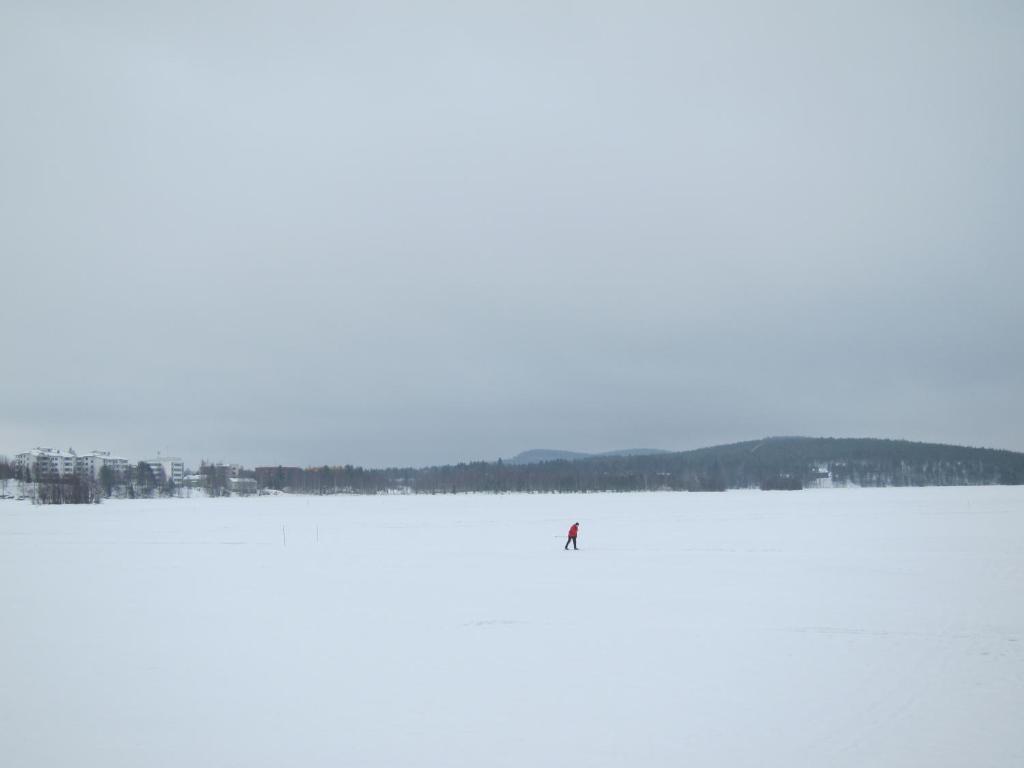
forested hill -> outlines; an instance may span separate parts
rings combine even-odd
[[[300,492],[378,492],[388,490],[407,490],[420,493],[457,492],[564,492],[666,490],[710,491],[743,488],[794,490],[816,485],[903,486],[993,484],[1024,484],[1024,453],[989,449],[877,439],[777,437],[681,452],[646,455],[596,456],[573,460],[557,460],[534,463],[480,462],[422,468],[368,470],[355,467],[325,467],[294,471],[288,478],[289,489]],[[262,487],[274,487],[274,468],[261,468],[269,471],[259,479]]]
[[[589,458],[648,455],[669,453],[668,451],[653,449],[624,449],[605,452],[597,454],[572,451],[547,449],[532,449],[521,453],[509,459],[504,460],[504,463],[515,464],[530,464],[558,460],[567,460],[571,461]]]
[[[988,484],[1018,484],[1024,482],[1024,453],[896,440],[839,438],[776,437],[657,456],[628,457],[587,461],[587,472],[609,477],[618,476],[638,482],[686,490],[716,490],[724,488],[799,488],[811,485],[908,486]]]

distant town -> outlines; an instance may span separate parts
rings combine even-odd
[[[71,448],[64,450],[46,447],[37,447],[14,455],[14,461],[0,463],[0,480],[21,480],[18,493],[44,503],[81,502],[97,501],[102,497],[134,498],[156,496],[188,496],[197,489],[208,495],[250,495],[258,492],[257,473],[238,464],[211,463],[203,462],[198,470],[187,469],[181,457],[158,455],[134,461],[101,449],[80,453]]]
[[[98,503],[105,498],[136,498],[210,496],[217,497],[283,493],[319,494],[350,493],[399,493],[416,491],[389,471],[369,470],[349,465],[332,467],[262,466],[247,468],[240,464],[202,461],[198,468],[188,468],[180,457],[160,454],[142,459],[130,459],[105,450],[77,451],[73,448],[37,447],[15,454],[12,461],[0,455],[0,498],[28,499],[41,504]]]

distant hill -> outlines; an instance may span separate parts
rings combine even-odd
[[[1009,451],[897,440],[858,438],[772,437],[681,452],[631,450],[594,455],[548,450],[527,451],[510,461],[488,462],[483,461],[419,468],[365,469],[351,466],[296,469],[288,484],[289,491],[311,493],[375,493],[396,491],[422,493],[497,492],[587,492],[655,490],[720,491],[730,489],[797,490],[811,486],[940,486],[949,485],[1024,484],[1024,453]]]
[[[799,488],[827,481],[828,485],[898,486],[997,484],[1024,484],[1024,453],[992,449],[896,440],[863,438],[767,437],[763,439],[653,456],[587,459],[591,471],[604,476],[614,476],[636,483],[642,478],[649,489],[652,479],[664,487],[693,490],[720,490],[726,488]]]
[[[413,490],[548,491],[626,491],[655,489],[705,491],[747,488],[793,490],[815,485],[838,486],[894,486],[1024,484],[1024,453],[983,448],[871,438],[768,437],[760,439],[681,452],[647,451],[626,451],[597,455],[552,451],[529,451],[502,465],[480,462],[447,467],[427,467],[408,474]]]
[[[550,449],[533,449],[524,451],[511,458],[503,460],[508,464],[517,465],[530,464],[562,460],[567,461],[588,458],[594,454],[562,450]]]
[[[664,450],[639,448],[637,449],[624,449],[600,453],[590,453],[550,449],[533,449],[522,452],[511,458],[503,461],[509,464],[519,465],[561,460],[571,461],[597,457],[626,456],[640,456],[665,454],[670,452]]]

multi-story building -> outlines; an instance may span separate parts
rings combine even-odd
[[[65,452],[51,448],[37,447],[37,448],[15,455],[15,464],[18,469],[29,469],[33,478],[73,475],[76,470],[77,455],[72,451]]]
[[[68,476],[76,474],[98,480],[101,468],[108,465],[117,475],[121,475],[129,469],[130,462],[125,458],[113,456],[109,451],[93,451],[81,455],[69,448],[66,452],[51,448],[38,447],[29,451],[17,454],[15,458],[15,466],[20,469],[28,468],[33,479]]]
[[[149,459],[143,459],[142,461],[149,466],[158,482],[163,483],[170,481],[176,486],[182,486],[185,474],[183,460],[177,457],[170,457],[158,456],[157,458]]]
[[[100,470],[105,466],[109,467],[116,476],[123,476],[130,466],[130,462],[126,458],[112,456],[109,451],[94,451],[77,457],[76,466],[76,472],[91,477],[94,481],[99,478]]]

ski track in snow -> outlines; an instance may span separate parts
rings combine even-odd
[[[1000,768],[1024,764],[1024,487],[818,490],[788,493],[288,497],[114,501],[91,507],[35,507],[25,502],[0,501],[0,661],[0,755],[11,768],[158,766],[714,766]],[[568,524],[580,519],[580,552],[562,550]]]

